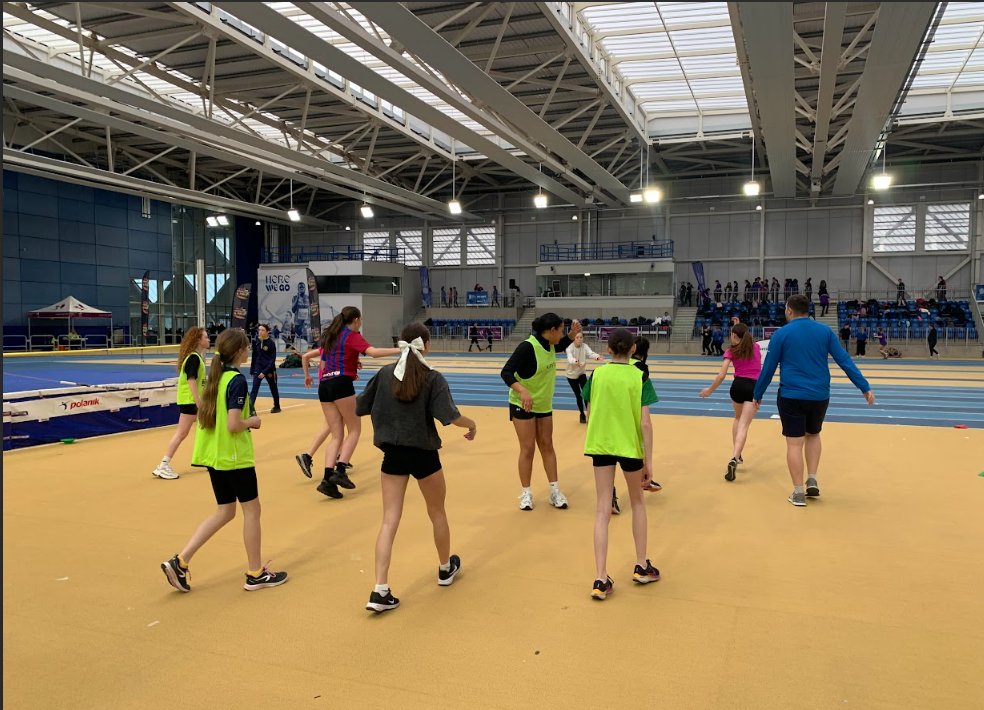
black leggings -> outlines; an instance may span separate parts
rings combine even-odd
[[[934,355],[934,354],[938,355],[939,353],[936,349],[936,341],[928,341],[928,345],[930,353],[930,356]]]
[[[250,395],[251,407],[255,412],[255,402],[259,392],[261,383],[265,381],[269,385],[274,402],[274,407],[279,407],[279,392],[277,380],[277,374],[275,370],[271,373],[267,373],[262,379],[254,374],[252,388]]]
[[[578,408],[582,415],[585,413],[584,404],[581,392],[583,387],[586,383],[587,378],[585,374],[581,374],[577,379],[572,379],[568,378],[567,380],[575,396]]]

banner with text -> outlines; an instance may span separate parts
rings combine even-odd
[[[248,305],[252,287],[251,283],[238,285],[235,291],[231,317],[231,327],[245,329],[246,323]]]
[[[271,335],[277,343],[280,352],[292,349],[302,352],[307,350],[312,341],[311,326],[311,301],[307,282],[308,270],[303,268],[285,266],[272,268],[264,267],[258,270],[258,306],[259,322],[269,325]]]

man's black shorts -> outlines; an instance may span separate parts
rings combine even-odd
[[[782,425],[782,434],[786,437],[802,437],[807,434],[820,434],[825,415],[829,404],[829,400],[803,400],[786,398],[780,395],[777,398],[777,405]]]

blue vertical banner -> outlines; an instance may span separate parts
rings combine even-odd
[[[705,283],[704,270],[702,262],[698,261],[692,265],[697,283],[698,294],[702,293],[705,288]]]
[[[419,272],[421,287],[422,306],[428,308],[432,306],[432,298],[429,277],[429,272],[428,267],[424,266],[419,267]]]

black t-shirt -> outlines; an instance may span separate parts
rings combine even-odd
[[[189,356],[183,366],[183,371],[189,381],[198,379],[200,369],[202,365],[202,361],[199,357]]]
[[[236,409],[243,410],[248,396],[248,384],[244,375],[238,369],[226,367],[225,372],[233,371],[237,373],[227,385],[226,396],[226,411]]]
[[[851,332],[851,328],[844,326],[846,327],[841,328],[840,332],[840,336],[842,340],[846,340],[850,338]]]

